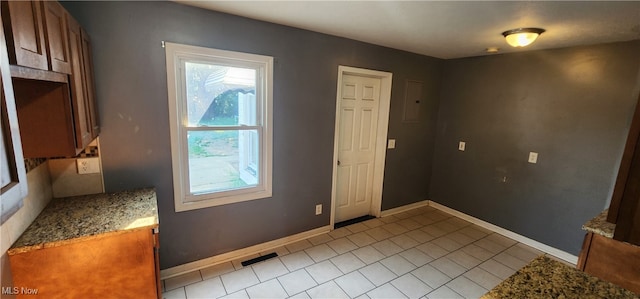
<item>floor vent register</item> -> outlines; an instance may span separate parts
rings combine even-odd
[[[276,252],[272,253],[258,257],[241,262],[242,266],[244,267],[260,262],[273,258],[278,256]]]

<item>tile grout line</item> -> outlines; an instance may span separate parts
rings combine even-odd
[[[221,283],[226,295],[229,295],[229,291],[228,291],[226,286],[225,285],[223,278],[222,280],[222,275],[225,275],[224,274],[217,276],[210,278],[211,279],[212,279],[216,277],[218,277],[220,279]],[[232,263],[232,267],[235,269],[234,265]],[[186,293],[186,289],[185,287],[185,291]],[[186,298],[188,299],[188,297],[184,297]],[[233,270],[236,271],[238,270]],[[229,273],[231,273],[230,271]]]
[[[423,243],[420,243],[420,241],[414,239],[409,236],[406,236],[413,240],[417,242],[420,245],[416,245],[406,249],[403,248],[403,251],[401,251],[393,255],[400,255],[400,253],[405,252],[416,247],[426,243],[444,237],[448,234],[450,234],[454,232],[457,232],[461,230],[465,227],[469,226],[470,225],[465,225],[461,227],[438,237],[433,237],[435,238],[431,240]],[[389,237],[385,239],[382,240],[386,240],[389,239],[402,235],[404,235],[412,231],[418,230],[423,231],[421,230],[427,226],[447,221],[447,220],[452,218],[453,217],[448,217],[434,222],[427,225],[421,225],[421,227],[411,230],[401,224],[397,224],[407,229],[408,229],[408,231],[401,234],[395,235],[395,233],[393,237]],[[449,283],[458,277],[471,270],[467,270],[462,274],[450,279],[450,280],[436,288],[432,289],[431,291],[424,295],[425,296],[435,291],[443,286],[446,286],[447,283]],[[425,282],[418,278],[413,275],[412,271],[408,271],[410,272],[404,274],[409,274],[411,275],[420,281],[426,284]],[[392,270],[387,267],[382,263],[380,263],[381,265],[390,271],[395,274]],[[391,283],[391,281],[395,280],[403,276],[397,276],[397,277],[390,281],[385,283]],[[404,220],[413,218],[414,217],[409,217],[407,218],[398,220],[396,222]],[[394,284],[391,284],[395,289],[399,291],[403,294],[406,295],[405,293],[400,290],[399,290],[392,285]],[[455,294],[461,295],[459,293],[454,290],[450,288],[448,289],[452,290]],[[425,264],[425,265],[429,265],[429,264],[434,261],[438,259],[436,258],[430,262]],[[443,248],[444,250],[448,252],[445,256],[452,253],[447,250]],[[459,244],[464,246],[455,250],[461,250],[465,245],[461,244]],[[436,268],[435,269],[441,273],[446,276],[446,275]],[[461,232],[462,234],[467,236],[468,237],[472,238],[472,237],[465,234]],[[399,245],[391,240],[392,243],[399,246]],[[421,268],[412,263],[417,268],[415,269]],[[454,260],[450,260],[456,264]],[[452,240],[456,243],[458,241]],[[388,256],[384,258],[388,258],[391,256]],[[440,247],[436,244],[433,245]],[[426,232],[424,232],[430,235],[432,235]],[[429,257],[433,258],[433,255]],[[458,264],[458,265],[464,268],[464,267]],[[359,271],[361,269],[359,269],[355,271]],[[475,242],[475,241],[471,243],[469,244],[471,244]],[[422,252],[422,251],[418,249],[418,250]],[[428,253],[424,253],[427,254],[428,256]],[[384,229],[383,226],[382,229]]]
[[[233,293],[235,293],[243,290],[248,293],[247,289],[269,281],[275,279],[277,280],[277,277],[272,278],[265,281],[264,282],[260,280],[260,279],[253,268],[253,265],[248,265],[248,267],[244,267],[244,265],[240,270],[245,268],[251,268],[252,273],[254,274],[258,281],[258,283],[253,284],[240,289]],[[226,287],[225,286],[225,290],[227,294],[228,295],[232,295],[226,289]],[[239,270],[235,270],[235,271],[239,271]],[[223,285],[224,287],[224,283],[223,281]]]
[[[404,235],[412,231],[419,230],[427,226],[446,221],[449,219],[453,218],[454,216],[451,217],[445,218],[427,225],[421,225],[421,227],[416,229],[412,230],[404,226],[401,225],[403,224],[397,224],[408,230],[408,231],[402,233],[397,235],[390,232],[393,236],[392,237],[388,237],[378,241],[378,242],[375,243],[381,242],[385,240],[389,240],[394,244],[398,246],[403,249],[403,250],[390,256],[385,256],[385,259],[391,257],[391,256],[400,255],[400,253],[407,251],[416,247],[420,245],[416,245],[405,249],[392,240],[391,239],[401,235]],[[420,243],[420,241],[414,239],[409,236],[406,237],[408,237],[416,242],[421,245],[439,238],[447,236],[446,235],[446,234],[450,234],[454,232],[457,232],[473,224],[470,223],[469,225],[465,225],[459,228],[445,234],[439,237],[436,237],[433,239],[424,243]],[[357,271],[363,276],[374,286],[374,290],[380,287],[381,286],[376,286],[373,282],[360,271],[361,270],[365,267],[370,266],[365,264],[365,266],[355,270],[349,273],[351,273]],[[432,291],[425,294],[425,296],[429,294],[443,286],[444,286],[465,273],[471,270],[470,268],[461,274],[451,279],[448,282],[443,284],[437,288],[433,289]],[[390,281],[386,282],[382,285],[389,283],[390,285],[391,281],[393,281],[403,276],[399,276],[394,272],[382,263],[380,261],[382,260],[375,262],[379,263],[385,268],[395,275],[396,275],[396,277]],[[468,244],[467,245],[475,243],[477,241],[486,237],[490,235],[491,234],[489,234],[485,236]],[[407,295],[406,294],[391,284],[393,287],[401,293],[405,295]],[[460,250],[466,245],[462,244],[459,244],[464,246],[460,247],[454,251]],[[411,276],[415,277],[411,272],[413,271],[410,271],[402,275],[408,274],[413,275]],[[410,219],[413,217],[409,217],[407,218],[401,219],[395,222],[401,221],[406,219]],[[464,266],[460,265],[453,260],[451,260],[451,261],[460,266],[466,269]],[[461,234],[462,234],[470,238],[474,238],[472,237],[467,235],[461,232]],[[450,288],[449,289],[453,291],[457,294],[460,295],[459,293],[454,290]],[[373,238],[367,231],[363,231],[367,234]],[[425,282],[420,279],[416,277],[418,280],[424,283]],[[412,263],[411,264],[417,267],[415,268],[421,268]],[[453,252],[448,252],[445,256],[452,253]],[[472,281],[473,283],[477,285],[478,284],[476,282]],[[484,287],[478,285],[480,287],[484,290]],[[436,243],[434,245],[439,247]],[[449,250],[443,249],[447,252]],[[375,264],[376,263],[372,263],[371,265]],[[458,241],[452,240],[456,242]],[[438,259],[434,259],[434,261],[436,260]],[[383,227],[380,228],[384,229]],[[510,248],[509,246],[507,249]],[[472,269],[475,268],[474,266]],[[442,273],[445,275],[447,274]],[[366,294],[366,291],[365,293],[362,294]],[[516,244],[512,245],[513,246]],[[429,264],[431,263],[426,263]]]
[[[438,258],[435,258],[427,253],[426,253],[419,249],[416,249],[431,257],[433,260],[425,264],[425,265],[429,265],[429,266],[434,268],[435,270],[448,277],[448,276],[437,268],[431,265],[430,264],[434,261],[438,260],[440,258],[444,257],[449,254],[452,253],[436,244],[432,244],[435,246],[439,247],[444,250],[448,253]],[[431,291],[424,295],[424,297],[425,297],[432,293],[441,288],[455,279],[456,278],[451,278],[450,280],[437,287],[432,289]],[[408,273],[426,285],[430,287],[432,287],[426,283],[426,282],[421,279],[417,277],[412,273],[413,271],[408,272]],[[434,240],[445,236],[446,235],[442,235],[431,240],[421,244],[425,244]],[[448,287],[446,287],[455,293],[463,297],[464,299],[464,296],[463,296],[454,290]],[[436,223],[446,221],[446,219],[442,219],[444,220],[433,222],[435,223],[428,224],[432,225]],[[416,245],[416,246],[406,249],[405,251],[416,247],[420,245]],[[448,233],[447,234],[454,232],[455,232],[461,229],[463,228],[461,228]],[[423,264],[423,266],[418,267],[414,270],[418,269],[424,266]],[[461,250],[462,247],[456,250]],[[423,225],[423,227],[426,227],[427,225]],[[451,261],[455,263],[455,261],[451,260]],[[404,294],[405,293],[401,291],[401,293],[403,293]],[[421,231],[421,228],[417,228],[420,229]],[[419,240],[418,243],[420,243]]]
[[[358,271],[360,275],[361,275],[374,286],[374,288],[370,290],[369,291],[375,290],[379,287],[365,275],[361,272],[359,271],[364,268],[366,267],[364,267],[357,270],[355,271]],[[366,266],[368,266],[372,265],[376,263],[380,263],[382,266],[386,268],[380,261],[378,261],[368,265]],[[361,294],[360,295],[360,296],[367,293],[365,290],[365,293]],[[383,283],[382,285],[384,285]]]
[[[398,254],[398,255],[403,252],[408,251],[408,250],[416,247],[426,243],[440,238],[447,237],[445,236],[455,232],[459,232],[464,235],[470,238],[475,238],[459,231],[474,224],[470,223],[467,225],[465,225],[459,228],[446,233],[447,234],[442,235],[424,243],[420,243],[419,241],[414,239],[416,241],[420,244],[406,249],[396,254]],[[473,269],[477,267],[479,267],[479,265],[474,266],[470,269],[465,269],[467,268],[462,265],[461,265],[454,260],[448,259],[452,262],[457,265],[463,267],[466,271],[452,278],[448,281],[445,283],[434,289],[430,292],[425,295],[426,297],[429,293],[430,294],[443,286],[445,286],[449,283],[472,270]],[[477,239],[470,243],[465,245],[466,244],[459,244],[463,246],[451,252],[443,248],[448,253],[444,255],[440,257],[440,258],[445,257],[450,254],[459,250],[461,250],[465,247],[489,236],[493,234],[495,234],[495,231],[494,233],[490,233],[481,238]],[[434,225],[434,224],[443,222],[456,216],[446,218],[427,225],[422,225],[422,227],[414,229],[417,230],[421,230],[425,227],[430,225]],[[496,256],[510,248],[518,244],[520,242],[517,242],[512,245],[493,255],[488,259],[482,262],[485,262],[490,259],[492,259]],[[469,280],[483,289],[486,290],[483,286],[480,285],[476,282],[470,279]],[[434,258],[434,260],[430,262],[425,264],[425,265],[429,265],[434,261],[438,260],[439,258]],[[455,291],[455,290],[448,287],[450,290],[459,295],[462,296],[462,295]],[[443,273],[438,269],[434,267],[435,269],[441,273],[446,276],[447,275]],[[408,273],[415,277],[415,275],[413,275],[412,271],[408,272]],[[409,232],[414,231],[412,230],[409,231],[399,235],[401,235],[405,234]],[[513,269],[512,268],[506,265],[503,265],[511,269]],[[416,277],[419,281],[425,282],[420,279]],[[456,241],[452,239],[455,243],[459,241]],[[495,261],[501,264],[503,264],[498,261]],[[436,244],[433,245],[440,247]],[[381,263],[382,265],[386,267],[385,265]],[[400,277],[402,276],[398,276],[396,279]],[[400,291],[400,292],[404,294],[404,292]],[[421,267],[417,267],[416,269],[420,268]],[[483,248],[479,246],[480,248],[485,249]],[[405,219],[409,219],[411,218],[407,218]],[[466,222],[468,221],[462,220]],[[411,238],[410,236],[407,237]],[[420,251],[422,250],[417,249]],[[513,257],[516,258],[518,257]]]
[[[380,263],[382,266],[386,268],[397,276],[397,277],[385,283],[385,284],[389,284],[397,290],[408,298],[412,298],[411,297],[401,290],[395,287],[391,282],[400,278],[405,275],[410,275],[417,279],[419,281],[420,281],[429,287],[430,287],[428,284],[415,276],[412,272],[420,267],[417,266],[410,261],[408,260],[406,261],[410,262],[413,266],[417,267],[408,272],[401,275],[398,275],[382,263]],[[409,248],[393,255],[392,256],[398,255],[401,253],[409,250],[415,248],[415,246],[410,248]],[[432,289],[432,290],[424,295],[422,296],[426,296],[432,292],[436,290],[437,289]],[[388,256],[390,257],[386,257],[386,258],[390,258],[391,256]],[[399,256],[403,258],[405,257]],[[383,283],[381,286],[384,285]],[[426,265],[429,263],[425,264]]]
[[[497,260],[492,259],[498,255],[504,253],[508,255],[509,255],[506,251],[507,250],[515,246],[521,242],[517,242],[509,246],[495,254],[488,259],[482,262],[483,263],[489,260],[493,260],[498,263],[508,268],[517,272],[519,270],[515,270],[507,265],[504,264]],[[479,265],[477,265],[467,270],[461,274],[456,276],[457,277],[453,278],[448,282],[442,285],[445,285],[450,282],[462,276],[470,271],[475,268],[479,267]],[[468,280],[470,280],[477,285],[486,290],[483,286],[480,285],[476,282],[470,279]],[[454,260],[450,260],[454,263],[464,268],[466,268],[465,267],[459,264]],[[509,256],[511,256],[521,261],[524,261],[520,259],[511,255]],[[493,273],[490,273],[491,272],[484,270],[488,273],[493,275]],[[483,239],[491,235],[492,234],[490,234],[483,238],[482,239]],[[495,276],[500,279],[502,278]],[[473,243],[469,243],[471,244],[475,243],[474,241]],[[496,233],[491,233],[494,234],[498,234]],[[509,275],[512,276],[513,274]]]
[[[311,265],[308,266],[303,268],[302,268],[309,277],[314,281],[316,285],[314,285],[314,286],[304,290],[302,291],[306,293],[306,291],[316,287],[320,285],[316,279],[308,272],[306,268],[313,265]],[[318,263],[316,263],[312,264],[314,265]],[[295,295],[294,293],[293,295],[289,295],[291,296]]]
[[[414,271],[411,271],[405,274],[406,275],[410,275],[427,286],[427,287],[432,288],[427,283],[423,281],[419,278],[417,277],[412,273],[410,273]],[[412,298],[411,297],[401,290],[397,288],[395,289],[397,289],[408,298]],[[436,290],[437,289],[432,289],[432,290],[428,292],[420,298],[424,297]],[[399,276],[396,280],[400,278]],[[395,288],[395,285],[394,286]]]
[[[493,232],[489,233],[482,237],[477,239],[475,237],[460,231],[474,224],[471,223],[463,226],[449,232],[444,231],[445,234],[436,237],[429,233],[422,230],[426,227],[440,223],[446,222],[448,220],[454,218],[455,220],[455,216],[450,215],[450,217],[444,218],[434,222],[427,224],[423,224],[410,218],[426,213],[424,211],[420,214],[416,214],[409,217],[401,218],[395,217],[398,218],[394,221],[387,223],[386,222],[380,225],[372,227],[364,225],[367,229],[362,231],[358,231],[357,233],[364,232],[368,236],[377,241],[376,242],[362,246],[355,244],[357,248],[339,254],[331,247],[328,245],[327,246],[337,255],[326,259],[324,259],[329,261],[332,265],[336,266],[334,261],[330,260],[333,258],[345,254],[350,253],[355,256],[358,261],[362,262],[364,266],[357,268],[345,274],[342,270],[338,269],[342,275],[335,278],[329,280],[323,283],[324,284],[328,283],[332,281],[335,283],[335,279],[342,277],[353,272],[358,271],[360,275],[363,275],[367,281],[371,283],[374,287],[373,290],[374,290],[380,287],[375,285],[371,280],[362,274],[361,270],[366,267],[376,263],[372,263],[368,265],[357,256],[358,255],[353,254],[353,251],[387,240],[398,247],[402,248],[402,251],[393,254],[389,256],[386,256],[382,259],[375,262],[379,262],[381,265],[395,275],[395,276],[392,280],[388,281],[381,285],[387,284],[391,284],[392,287],[397,290],[401,293],[405,294],[391,283],[391,282],[398,279],[403,276],[399,276],[394,272],[382,263],[380,261],[397,255],[402,257],[401,253],[406,252],[419,246],[447,236],[453,233],[458,232],[463,235],[471,239],[475,239],[473,241],[466,244],[460,242],[450,238],[449,239],[457,243],[462,246],[452,251],[447,250],[443,248],[447,253],[440,257],[441,258],[461,250],[467,246],[474,244],[479,241],[497,233]],[[347,236],[357,234],[352,231],[348,230],[351,234],[342,236],[336,239],[328,233],[326,234],[330,240],[316,244],[315,244],[307,239],[304,239],[312,246],[310,247],[296,251],[297,252],[304,251],[307,256],[309,256],[305,249],[307,249],[324,244],[326,244],[329,242],[343,238],[353,243]],[[406,248],[401,246],[392,239],[403,235],[417,243],[416,245]],[[497,256],[504,253],[520,261],[525,262],[521,259],[506,252],[508,250],[518,245],[521,242],[515,242],[515,243],[494,254],[491,255],[491,257],[485,260],[481,260],[483,263],[489,260],[493,260]],[[408,231],[398,234],[394,234],[381,226],[394,223],[395,223]],[[378,240],[371,235],[368,231],[376,228],[380,228],[389,233],[391,235]],[[407,234],[414,231],[420,231],[434,238],[424,242],[422,242]],[[321,285],[313,276],[312,277],[306,268],[324,261],[317,262],[311,258],[313,262],[312,264],[300,269],[304,269],[306,274],[310,276],[316,285],[299,293],[300,294],[303,292],[309,295],[308,292],[309,290]],[[396,222],[404,221],[405,220],[411,220],[421,225],[421,226],[414,229],[411,229]],[[448,281],[437,288],[426,294],[427,295],[456,279],[461,276],[476,268],[478,268],[480,264],[478,264],[453,278]],[[259,283],[251,285],[237,291],[245,290],[249,288],[264,282],[261,282],[256,273],[254,268],[251,265],[252,272],[258,279]],[[402,274],[404,275],[409,274],[413,277],[424,283],[425,282],[418,278],[412,273],[412,271],[421,267],[409,261],[416,268],[409,272]],[[227,290],[227,288],[221,278],[222,275],[219,275],[208,279],[212,279],[216,277],[220,277],[220,279],[227,295],[230,295]],[[282,276],[287,274],[279,275],[271,279],[277,279],[279,284],[284,290],[284,287],[278,279],[278,277]],[[186,298],[186,286],[198,283],[196,282],[182,286]],[[512,268],[505,264],[499,261],[495,260],[494,261],[512,270]],[[199,282],[204,281],[202,272],[199,270],[200,281]],[[434,257],[418,249],[418,251],[434,259]],[[453,260],[449,259],[453,263],[466,269],[466,268]],[[429,262],[424,265],[430,265],[434,261],[440,259],[436,258]],[[484,289],[484,288],[474,281],[470,279],[470,281]],[[165,282],[163,279],[163,290],[167,291],[166,290]],[[295,252],[291,252],[287,247],[288,254],[282,255],[285,256]],[[459,293],[454,290],[450,288],[448,288],[457,294]],[[481,246],[475,245],[479,247],[484,250],[487,250]],[[238,271],[242,269],[237,269],[236,270],[234,266],[234,271]],[[467,221],[460,219],[464,222],[469,222]],[[338,285],[341,289],[344,293],[344,290]],[[285,268],[290,271],[286,266],[285,264]],[[437,244],[433,244],[435,246],[439,246]],[[376,248],[372,246],[373,250]],[[283,261],[279,258],[281,263]],[[527,248],[522,248],[525,250]],[[288,274],[293,272],[288,272]],[[479,230],[483,232],[483,230]],[[366,294],[366,292],[362,294]]]
[[[390,282],[394,281],[392,280],[393,281],[390,281],[386,283],[385,284],[389,284],[389,285],[400,293],[404,295],[408,298],[412,298],[410,296],[403,292]],[[394,280],[395,280],[401,278],[399,277],[395,279]],[[429,293],[426,294],[422,296],[425,296]],[[381,286],[385,285],[384,284],[382,285]],[[406,273],[409,274],[411,273]]]

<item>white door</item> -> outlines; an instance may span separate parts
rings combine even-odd
[[[372,200],[376,142],[381,79],[349,75],[344,74],[342,78],[339,118],[338,157],[335,214],[335,221],[339,222],[370,214]]]

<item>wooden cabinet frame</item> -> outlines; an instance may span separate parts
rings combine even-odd
[[[74,157],[89,145],[99,134],[99,128],[91,54],[91,45],[89,37],[80,26],[57,1],[6,1],[2,0],[2,14],[3,28],[11,35],[8,40],[10,61],[16,100],[23,144],[24,157],[29,158],[52,157]]]
[[[8,37],[9,55],[10,63],[40,70],[47,70],[67,74],[71,73],[70,59],[67,32],[66,11],[57,1],[2,1],[3,25]]]
[[[640,295],[640,279],[638,279],[638,273],[640,273],[640,247],[617,241],[613,239],[589,232],[585,236],[581,253],[578,261],[577,268],[587,273],[621,286]]]
[[[614,235],[614,239],[620,241],[640,245],[640,145],[638,144],[640,135],[640,96],[639,96],[623,155],[610,206],[607,221],[616,224]]]
[[[66,16],[69,35],[69,45],[71,61],[72,73],[70,77],[70,86],[72,91],[73,115],[76,120],[75,127],[75,131],[76,143],[78,148],[84,148],[93,140],[92,131],[92,125],[90,119],[90,114],[88,104],[88,94],[86,77],[84,65],[83,44],[82,32],[79,24],[68,13]]]
[[[70,55],[68,40],[69,42],[66,17],[67,11],[56,1],[43,1],[43,8],[42,6],[45,24],[45,37],[48,60],[48,69],[55,72],[71,74]]]
[[[44,70],[48,70],[48,58],[46,48],[44,25],[41,2],[37,1],[1,1],[3,26],[6,33],[7,40],[7,44],[9,48],[9,63]],[[25,34],[15,34],[19,32],[28,32]]]
[[[28,191],[25,167],[23,162],[22,143],[20,137],[19,127],[12,83],[11,79],[8,55],[6,45],[6,41],[3,28],[0,28],[0,91],[1,95],[0,108],[0,114],[2,137],[1,141],[3,145],[1,154],[5,156],[9,170],[6,185],[4,182],[0,188],[0,223],[3,223],[22,206],[22,199],[26,196]]]

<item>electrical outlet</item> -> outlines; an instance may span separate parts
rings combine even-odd
[[[536,152],[530,152],[529,155],[528,162],[533,164],[537,163],[538,155],[538,153]]]
[[[396,140],[394,139],[389,139],[388,142],[388,149],[394,149],[396,146]]]
[[[318,204],[317,206],[316,204],[315,214],[318,215],[322,214],[322,204]]]
[[[81,158],[76,160],[77,166],[78,174],[85,174],[100,173],[100,167],[99,158]]]
[[[465,151],[466,145],[467,144],[463,141],[460,141],[459,144],[458,150],[461,151]]]

